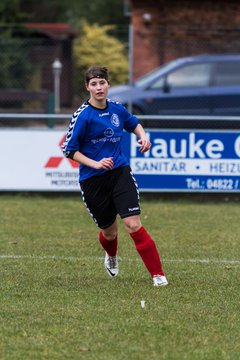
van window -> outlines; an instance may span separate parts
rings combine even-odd
[[[202,87],[209,86],[210,80],[211,64],[207,63],[202,64],[193,64],[184,66],[168,74],[167,78],[167,82],[171,88],[194,87]],[[164,79],[165,78],[161,77],[151,85],[151,89],[159,89],[163,87]]]
[[[215,64],[215,74],[214,79],[213,86],[221,86],[240,85],[240,61],[231,61],[233,62],[227,61],[229,62],[220,62]]]
[[[207,63],[203,63],[205,64],[196,64],[188,65],[179,69],[174,72],[170,73],[168,76],[167,81],[171,88],[188,87],[204,87],[209,85],[210,80],[211,64]]]

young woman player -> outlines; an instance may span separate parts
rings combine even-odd
[[[137,118],[128,112],[124,106],[107,98],[108,90],[110,85],[108,71],[105,66],[93,66],[85,72],[85,85],[90,95],[89,99],[74,113],[70,122],[63,148],[64,155],[72,159],[80,164],[80,186],[83,200],[94,221],[100,229],[99,236],[100,243],[105,251],[105,268],[111,277],[117,276],[119,270],[117,253],[118,245],[118,229],[116,217],[119,213],[124,223],[126,230],[134,241],[137,250],[152,278],[154,286],[164,286],[168,284],[155,243],[141,223],[140,214],[139,191],[128,162],[122,151],[122,138],[124,129],[129,132],[133,132],[139,139],[140,151],[145,152],[149,150],[151,145],[143,128],[138,122]]]

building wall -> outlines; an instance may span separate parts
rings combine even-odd
[[[134,38],[133,43],[133,79],[137,78],[166,62],[177,57],[193,55],[204,53],[236,52],[240,52],[240,1],[234,0],[222,0],[211,2],[204,0],[187,0],[183,1],[175,0],[131,0],[132,10],[132,20]],[[144,14],[149,14],[152,19],[149,20]]]

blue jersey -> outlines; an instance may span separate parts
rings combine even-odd
[[[96,161],[100,161],[102,158],[111,157],[113,158],[114,168],[122,166],[129,165],[129,163],[123,152],[122,145],[123,131],[133,132],[138,124],[137,118],[128,112],[124,106],[117,102],[107,99],[107,105],[105,109],[99,109],[94,107],[87,102],[82,105],[73,115],[69,125],[65,141],[63,145],[63,153],[67,158],[72,151],[78,151],[90,158]],[[108,170],[101,169],[97,170],[81,164],[80,167],[80,181],[82,181],[93,176],[102,174]]]

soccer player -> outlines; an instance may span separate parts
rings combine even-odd
[[[139,151],[144,152],[149,150],[151,145],[143,128],[138,122],[137,118],[128,112],[122,104],[107,99],[108,90],[110,85],[108,70],[105,66],[92,66],[85,72],[85,84],[90,96],[88,100],[74,113],[70,122],[63,147],[64,156],[72,159],[80,164],[80,185],[83,201],[87,209],[100,230],[99,235],[99,241],[105,251],[105,259],[104,263],[108,274],[112,277],[118,276],[118,229],[116,217],[119,214],[124,223],[126,230],[130,235],[141,258],[152,278],[154,286],[164,286],[168,284],[155,243],[141,223],[140,216],[140,208],[138,187],[126,157],[123,152],[122,143],[123,131],[133,132],[139,139]]]

